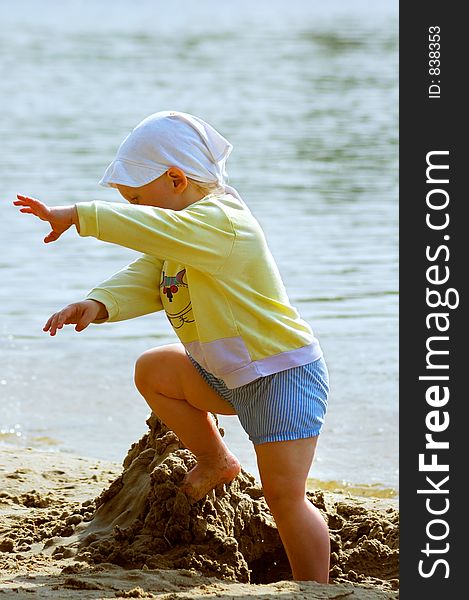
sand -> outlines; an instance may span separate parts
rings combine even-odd
[[[71,598],[159,598],[167,600],[216,597],[234,599],[256,596],[266,599],[282,595],[282,599],[398,599],[398,571],[399,515],[396,501],[355,497],[349,495],[315,490],[308,493],[309,498],[321,511],[329,526],[331,538],[331,585],[292,581],[289,567],[274,522],[263,497],[261,487],[252,475],[244,471],[229,485],[223,485],[196,503],[179,491],[180,482],[195,460],[174,435],[152,416],[148,421],[148,433],[131,447],[122,465],[65,454],[25,449],[1,448],[0,453],[0,598],[52,598],[63,600]]]

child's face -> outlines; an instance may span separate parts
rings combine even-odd
[[[143,205],[175,210],[182,210],[194,202],[202,198],[204,194],[193,189],[183,171],[177,167],[172,166],[162,175],[144,186],[133,187],[117,184],[115,185],[123,197],[132,204]]]
[[[170,179],[166,173],[146,185],[138,187],[133,187],[117,184],[116,186],[120,193],[126,200],[132,204],[176,209],[175,203],[174,190]]]

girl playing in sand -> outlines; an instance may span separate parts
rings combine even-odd
[[[112,322],[164,310],[180,342],[146,351],[135,363],[135,384],[153,411],[195,455],[198,464],[185,477],[183,491],[197,501],[218,485],[232,481],[240,471],[240,464],[224,443],[210,413],[238,416],[255,449],[264,495],[273,515],[296,580],[328,581],[330,548],[328,528],[318,509],[306,497],[306,482],[327,407],[328,376],[320,345],[309,327],[290,302],[260,226],[234,188],[225,185],[225,162],[233,146],[204,120],[181,112],[158,112],[145,119],[126,137],[100,183],[117,189],[128,203],[86,202],[69,206],[49,207],[34,198],[18,195],[15,205],[49,223],[51,230],[43,241],[52,243],[74,224],[80,236],[91,236],[138,251],[142,256],[91,291],[85,300],[70,304],[50,317],[43,329],[53,335],[66,324],[75,324],[80,332],[91,323]]]

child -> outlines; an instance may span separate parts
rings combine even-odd
[[[235,190],[225,184],[225,162],[233,147],[211,126],[195,116],[178,112],[158,112],[143,120],[123,141],[100,183],[117,189],[129,203],[87,202],[71,206],[49,207],[35,199],[18,194],[15,206],[50,223],[51,230],[43,241],[54,242],[73,224],[81,236],[90,236],[136,250],[143,255],[90,292],[85,300],[69,305],[50,317],[43,329],[53,335],[66,324],[76,324],[75,331],[82,331],[91,323],[125,320],[163,309],[181,342],[146,351],[136,362],[135,384],[153,411],[195,455],[198,464],[184,478],[183,491],[197,501],[220,483],[229,483],[240,471],[240,463],[225,445],[210,413],[229,415],[237,414],[255,449],[265,498],[273,514],[296,580],[328,581],[330,544],[327,526],[318,509],[309,502],[305,493],[307,478],[326,411],[328,390],[327,370],[317,338],[289,301],[278,270],[258,223]]]

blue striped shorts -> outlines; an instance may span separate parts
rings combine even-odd
[[[329,388],[329,380],[327,367],[323,357],[306,365],[292,368],[270,375],[258,378],[252,382],[237,388],[229,389],[223,381],[207,371],[189,355],[190,359],[204,380],[226,401],[235,409],[242,427],[248,434],[251,441],[256,445],[269,442],[293,440],[311,437],[319,435],[325,418]]]

